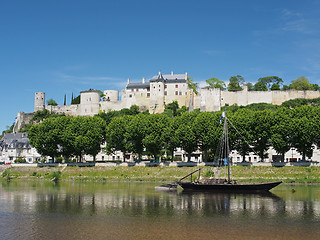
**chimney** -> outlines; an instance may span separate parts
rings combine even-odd
[[[185,80],[187,80],[188,76],[186,71],[185,74]]]
[[[130,78],[128,78],[127,84],[130,84]]]
[[[171,75],[173,76],[173,71],[171,71]]]
[[[142,78],[142,83],[145,83],[145,77]]]

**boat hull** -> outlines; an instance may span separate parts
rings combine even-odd
[[[179,182],[179,185],[186,191],[204,191],[225,192],[240,192],[249,193],[266,192],[277,186],[283,182],[280,181],[278,182],[265,183],[249,184],[208,184],[204,183],[188,182]]]

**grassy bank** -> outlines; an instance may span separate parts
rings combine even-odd
[[[11,167],[1,171],[1,180],[8,180],[12,181],[16,180],[31,179],[48,180],[59,179],[59,181],[160,181],[169,182],[177,180],[199,168],[196,167],[142,167],[136,166],[134,167],[57,167],[45,167],[41,168],[27,167]],[[320,167],[283,167],[279,168],[271,167],[249,167],[237,166],[232,168],[232,176],[239,181],[254,182],[258,182],[282,180],[283,182],[306,183],[320,183]],[[209,171],[213,168],[209,167],[202,167],[202,176],[209,176]]]

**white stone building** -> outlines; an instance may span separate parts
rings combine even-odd
[[[121,91],[121,97],[118,90],[103,90],[105,96],[101,99],[100,91],[94,90],[82,91],[80,94],[80,104],[51,106],[52,105],[45,105],[45,92],[35,92],[34,112],[46,109],[54,113],[63,113],[67,115],[78,116],[93,116],[101,111],[120,110],[124,108],[129,108],[133,105],[139,106],[140,111],[149,110],[150,113],[162,113],[166,105],[176,100],[180,106],[191,107],[203,111],[219,111],[223,106],[237,104],[235,105],[243,106],[254,103],[266,103],[279,105],[288,100],[299,98],[311,99],[320,97],[320,91],[300,91],[296,90],[278,91],[248,91],[246,86],[242,91],[225,91],[215,88],[202,88],[197,95],[188,87],[188,78],[187,73],[183,74],[175,74],[172,72],[168,75],[160,73],[153,77],[148,81],[144,78],[139,82],[131,82],[129,78],[126,88]],[[17,116],[16,125],[16,130],[19,129],[32,118],[33,113],[27,113],[19,112]]]
[[[26,133],[7,133],[0,141],[0,162],[9,163],[13,163],[18,159],[25,159],[27,163],[32,163],[39,162],[42,158],[40,154],[29,144],[29,140]]]

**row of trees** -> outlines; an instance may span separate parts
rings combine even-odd
[[[245,82],[244,78],[240,75],[230,77],[229,81],[228,86],[222,81],[216,78],[211,78],[206,81],[208,87],[219,88],[223,90],[234,91],[238,90],[242,90],[246,85],[249,91],[265,91],[272,90],[270,91],[277,90],[313,90],[318,91],[320,88],[318,84],[311,84],[307,78],[302,76],[297,78],[297,79],[292,81],[290,85],[283,85],[283,81],[280,77],[274,76],[270,76],[257,79],[259,80],[254,84],[249,82]]]
[[[134,153],[139,158],[144,154],[152,155],[156,159],[165,151],[173,158],[174,150],[180,147],[187,152],[189,161],[193,151],[200,149],[203,153],[206,162],[209,155],[215,154],[222,131],[222,126],[219,122],[222,112],[203,112],[195,111],[191,112],[183,111],[173,103],[164,114],[157,114],[139,113],[135,107],[129,109],[116,112],[101,113],[94,117],[78,117],[62,116],[48,119],[36,125],[32,126],[28,133],[31,145],[35,147],[40,154],[54,157],[61,156],[67,157],[78,156],[80,160],[83,154],[88,154],[94,156],[99,153],[101,144],[106,142],[106,152],[122,151],[124,153]],[[282,107],[274,107],[270,105],[255,105],[244,108],[238,107],[227,107],[227,116],[237,130],[232,127],[229,128],[230,148],[239,152],[244,157],[254,150],[263,162],[267,151],[271,145],[282,157],[291,147],[295,147],[303,156],[303,160],[312,156],[314,145],[320,147],[320,107],[305,105],[294,108]],[[244,136],[247,142],[243,141]]]
[[[31,145],[36,148],[39,153],[44,156],[49,156],[53,159],[59,156],[65,157],[66,159],[76,155],[81,162],[81,158],[85,153],[95,157],[101,150],[101,144],[105,143],[106,135],[106,123],[101,117],[86,117],[80,116],[76,117],[66,116],[60,116],[58,117],[51,117],[38,124],[33,125],[28,131],[28,135]]]

